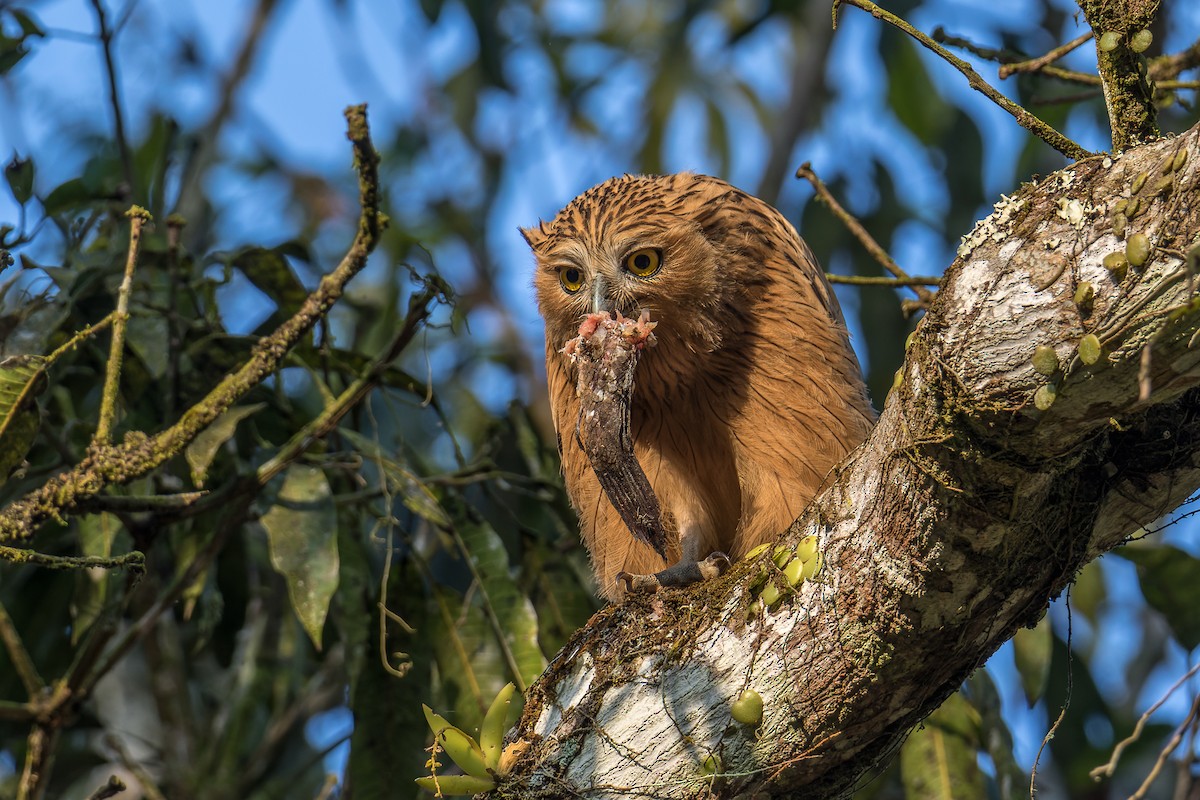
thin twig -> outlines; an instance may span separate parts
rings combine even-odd
[[[142,792],[148,800],[166,800],[165,796],[147,771],[132,755],[118,736],[114,734],[110,734],[105,737],[105,744],[112,749],[123,766],[136,777]]]
[[[967,62],[954,55],[903,19],[885,10],[869,0],[835,0],[834,7],[835,21],[838,7],[845,3],[859,8],[903,31],[952,65],[967,79],[970,86],[983,94],[1014,117],[1018,123],[1053,148],[1074,161],[1088,157],[1091,153],[1019,105],[1010,100],[981,78]]]
[[[999,68],[999,78],[1004,79],[1015,73],[1036,72],[1065,56],[1094,37],[1093,31],[1089,30],[1074,39],[1058,47],[1052,49],[1043,55],[1029,60],[1003,65]]]
[[[1160,752],[1153,767],[1135,793],[1129,797],[1129,800],[1142,800],[1161,771],[1167,760],[1181,742],[1187,729],[1200,713],[1200,693],[1198,693],[1193,700],[1192,706],[1184,720],[1176,729],[1171,738]]]
[[[79,504],[77,510],[82,513],[97,513],[106,511],[117,513],[134,513],[143,512],[160,513],[189,508],[211,493],[206,490],[166,495],[147,495],[133,496],[111,495],[97,495]]]
[[[898,288],[903,287],[928,286],[940,286],[943,279],[933,276],[917,276],[902,278],[891,278],[883,276],[872,276],[842,275],[830,273],[826,273],[826,278],[830,283],[863,286],[881,286]]]
[[[145,572],[145,556],[139,551],[133,551],[117,557],[83,556],[56,556],[29,550],[0,545],[0,559],[18,564],[23,563],[50,569],[87,569],[94,568],[109,569],[128,568],[140,574]]]
[[[912,281],[911,277],[898,266],[890,256],[866,230],[859,221],[839,204],[827,187],[813,171],[809,162],[804,162],[796,172],[796,176],[807,180],[815,189],[818,197],[861,243],[868,253],[899,281]],[[906,284],[923,304],[927,304],[933,300],[933,294],[921,284]]]
[[[1149,60],[1147,67],[1147,71],[1151,79],[1161,87],[1167,79],[1176,78],[1184,71],[1200,66],[1200,38],[1181,51],[1174,54],[1165,54]]]
[[[97,789],[89,796],[88,800],[107,800],[125,791],[127,787],[116,775],[112,775],[105,784]]]
[[[1138,720],[1131,734],[1115,746],[1108,762],[1091,770],[1089,774],[1093,779],[1098,780],[1113,776],[1118,762],[1125,749],[1139,739],[1150,717],[1188,680],[1200,671],[1200,661],[1181,677],[1153,704],[1144,712]]]
[[[110,313],[96,323],[74,334],[71,339],[51,352],[45,359],[45,365],[48,366],[53,363],[60,357],[112,323],[114,314]]]
[[[94,439],[94,444],[106,444],[110,442],[116,411],[116,406],[123,355],[126,326],[128,319],[129,297],[132,291],[133,275],[140,246],[142,228],[150,218],[149,212],[135,205],[125,213],[131,220],[130,239],[123,279],[119,289],[117,309],[113,317],[113,331],[102,396],[99,421]]]
[[[999,63],[1001,71],[1014,65],[1026,63],[1024,55],[1010,50],[991,48],[977,44],[965,38],[948,34],[940,26],[935,29],[933,38],[936,42],[964,50],[985,60]],[[1065,82],[1096,86],[1102,86],[1101,78],[1097,75],[1079,72],[1047,64],[1038,69],[1037,75],[1060,80]]]
[[[1031,769],[1029,789],[1030,800],[1034,799],[1036,792],[1036,783],[1038,766],[1044,749],[1053,738],[1064,719],[1067,711],[1071,703],[1073,687],[1073,653],[1071,649],[1072,637],[1072,613],[1069,601],[1066,606],[1067,612],[1067,666],[1065,698],[1059,714],[1052,725],[1043,738]]]
[[[124,178],[129,192],[134,192],[135,180],[134,164],[125,130],[124,119],[112,46],[114,32],[108,27],[107,16],[100,0],[90,0],[98,20],[99,38],[102,46],[109,91],[109,99],[113,110],[116,141],[122,162]]]
[[[17,788],[17,800],[41,800],[45,794],[45,783],[50,773],[55,756],[58,739],[59,729],[39,722],[33,726],[27,740],[25,761]]]
[[[37,669],[4,605],[0,602],[0,639],[4,644],[10,659],[28,695],[32,699],[39,695],[45,688],[45,683]]]

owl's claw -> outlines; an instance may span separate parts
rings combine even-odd
[[[717,550],[701,561],[682,561],[657,573],[647,575],[630,573],[622,571],[616,574],[616,580],[624,582],[626,594],[645,594],[654,593],[662,588],[684,586],[716,578],[729,568],[731,562],[727,555]]]

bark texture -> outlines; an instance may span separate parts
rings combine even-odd
[[[911,342],[906,362],[874,432],[784,538],[818,536],[825,568],[772,609],[757,613],[750,584],[770,562],[768,554],[705,586],[630,600],[602,611],[572,640],[528,694],[524,715],[509,738],[530,745],[497,790],[511,797],[832,797],[844,794],[1019,627],[1033,624],[1083,565],[1178,505],[1200,484],[1200,324],[1187,261],[1200,227],[1200,132],[1073,164],[1006,198],[965,240],[944,287]],[[764,697],[764,717],[757,729],[731,720],[730,704],[747,687]],[[1079,356],[1079,342],[1088,333],[1098,337],[1104,354],[1089,366]],[[1122,272],[1110,257],[1130,247],[1135,265]],[[706,776],[701,765],[708,759],[719,775]],[[1149,258],[1136,256],[1144,235]]]

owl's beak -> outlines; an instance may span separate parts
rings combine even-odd
[[[598,274],[594,277],[592,284],[592,292],[591,313],[599,313],[603,311],[611,311],[607,288],[604,278]]]

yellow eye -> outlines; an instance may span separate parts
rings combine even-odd
[[[566,267],[559,270],[558,274],[560,283],[565,291],[572,294],[578,292],[583,284],[583,275],[580,269],[573,267]]]
[[[630,253],[624,260],[624,266],[626,270],[636,276],[644,278],[649,277],[659,271],[662,263],[662,252],[655,248],[643,248]]]

